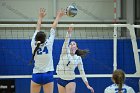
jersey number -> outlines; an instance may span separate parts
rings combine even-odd
[[[44,51],[46,55],[48,52],[48,51],[47,47],[44,47],[43,51],[40,47],[37,51],[37,54],[40,55],[41,55]]]
[[[122,93],[127,93],[127,90],[124,88],[122,88]],[[116,88],[115,91],[115,93],[118,93],[118,90],[120,89]]]

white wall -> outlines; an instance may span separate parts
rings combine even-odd
[[[53,3],[52,5],[52,0],[0,0],[0,13],[1,11],[0,18],[2,20],[7,20],[5,21],[10,20],[24,20],[28,21],[32,20],[30,18],[36,19],[38,16],[38,12],[40,7],[43,7],[47,9],[47,12],[50,14],[47,14],[47,19],[52,19],[52,7]]]
[[[39,8],[43,7],[47,9],[47,17],[45,17],[45,20],[49,20],[50,21],[54,19],[54,10],[53,1],[55,0],[0,0],[0,21],[33,21],[30,19],[37,20],[38,14],[38,12]],[[113,20],[113,10],[114,6],[113,4],[113,0],[56,0],[56,11],[62,8],[66,9],[65,8],[72,3],[76,3],[76,4],[79,9],[78,10],[78,15],[75,17],[74,18],[68,17],[67,16],[62,19],[64,21],[84,21],[82,20],[89,21],[96,21]],[[82,11],[84,10],[85,12]],[[90,14],[85,14],[88,13]]]

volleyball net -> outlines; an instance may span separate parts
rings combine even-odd
[[[76,41],[77,42],[80,49],[86,49],[90,50],[90,53],[83,60],[84,67],[86,75],[86,76],[90,78],[95,77],[110,77],[112,76],[112,72],[116,69],[123,69],[126,73],[126,77],[140,77],[140,67],[139,54],[140,50],[139,49],[140,43],[137,33],[139,33],[140,25],[120,24],[75,24],[73,25],[74,29],[71,39]],[[0,66],[0,78],[31,78],[32,70],[33,66],[28,65],[28,63],[30,59],[32,54],[30,45],[31,39],[36,28],[36,24],[0,24],[0,61],[1,59]],[[58,64],[59,58],[64,40],[67,30],[70,25],[71,24],[58,24],[57,28],[56,29],[56,35],[53,48],[53,54],[54,66],[56,70],[56,65]],[[51,26],[51,24],[42,24],[42,29],[40,30],[44,31],[49,37],[49,33]],[[76,77],[82,77],[78,74],[77,74]],[[54,77],[58,77],[55,72]],[[76,73],[79,73],[77,69]]]

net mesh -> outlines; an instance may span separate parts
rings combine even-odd
[[[88,74],[92,75],[97,74],[95,77],[101,74],[107,74],[111,74],[113,70],[113,42],[114,26],[117,27],[118,48],[119,47],[117,54],[118,53],[117,59],[118,63],[118,68],[122,68],[123,69],[129,74],[135,73],[136,71],[134,59],[133,51],[130,38],[130,34],[127,28],[128,24],[120,24],[116,25],[110,24],[75,24],[71,39],[76,41],[79,45],[79,48],[83,49],[87,49],[91,51],[90,52],[87,56],[87,57],[83,59],[84,66],[86,74]],[[3,75],[28,75],[32,73],[32,70],[33,66],[29,66],[28,63],[31,57],[31,49],[30,42],[32,37],[35,30],[36,25],[30,24],[7,24],[5,25],[1,25],[0,28],[0,35],[1,49],[0,47],[1,54],[0,52],[2,62],[1,65],[2,68],[0,68],[2,70],[6,70],[9,72],[1,72],[0,74]],[[56,36],[53,49],[54,48],[53,52],[54,56],[54,65],[55,69],[58,63],[61,50],[66,33],[69,26],[69,24],[67,25],[63,24],[59,24],[57,28],[56,29]],[[52,25],[48,24],[47,25],[43,24],[41,30],[44,31],[49,37],[50,26]],[[127,57],[128,59],[133,62],[127,62]],[[132,66],[130,70],[128,64]],[[76,73],[78,73],[78,70],[76,70]],[[103,75],[103,77],[105,76],[107,75]],[[130,56],[126,55],[129,54]],[[3,67],[6,66],[7,68]],[[139,40],[136,41],[139,42]]]
[[[135,36],[130,35],[130,29],[126,29],[131,25],[125,24],[115,24],[117,25],[111,24],[74,24],[74,32],[73,30],[71,39],[76,41],[78,43],[78,47],[81,49],[87,49],[91,52],[84,58],[83,57],[83,62],[86,75],[90,84],[95,90],[95,91],[100,93],[104,91],[105,87],[110,84],[111,81],[110,78],[114,69],[114,44],[116,36],[117,36],[117,52],[116,56],[117,62],[116,64],[117,68],[122,69],[126,72],[126,77],[127,77],[126,81],[127,85],[131,85],[136,90],[138,90],[138,82],[140,75],[139,73],[135,74],[133,74],[140,71],[136,65],[140,65],[135,60],[134,53],[132,45],[131,40],[135,41]],[[29,92],[31,75],[32,73],[33,65],[28,65],[32,55],[31,48],[30,42],[31,44],[31,39],[35,31],[36,27],[36,25],[30,24],[4,24],[6,25],[1,24],[0,27],[0,79],[14,79],[16,83],[16,89],[26,90],[26,93]],[[56,67],[58,63],[61,51],[62,46],[64,41],[69,24],[59,24],[57,28],[56,29],[56,35],[53,47],[53,53],[54,67],[56,70]],[[81,75],[79,75],[79,70],[77,69],[75,70],[76,76],[76,82],[78,86],[75,88],[77,88],[76,93],[78,93],[81,88],[83,93],[87,93],[88,91],[85,86],[84,83],[81,83]],[[43,24],[41,30],[44,31],[49,37],[50,26],[52,25],[48,24],[47,25]],[[134,26],[137,34],[139,37],[138,33],[140,27],[138,26]],[[117,34],[114,34],[114,27],[117,27]],[[57,88],[56,90],[54,86],[54,93],[58,93]],[[58,77],[55,72],[53,77],[58,78]],[[139,47],[139,40],[137,37],[138,49]],[[27,86],[21,86],[21,83]],[[55,87],[58,84],[54,84]],[[132,29],[131,29],[132,32],[134,30]],[[98,78],[101,77],[103,78]]]

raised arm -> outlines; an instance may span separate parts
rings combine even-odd
[[[64,15],[64,11],[62,10],[58,12],[57,16],[52,25],[52,27],[50,31],[49,42],[50,40],[51,44],[53,44],[55,36],[55,29],[58,23],[58,22],[63,15]]]
[[[65,40],[62,47],[62,52],[61,53],[62,55],[67,53],[68,46],[70,41],[72,30],[73,32],[73,27],[69,27],[66,35]]]
[[[41,25],[42,20],[46,14],[45,11],[45,9],[44,8],[40,8],[38,21],[37,24],[35,33],[34,33],[31,41],[31,45],[32,47],[36,47],[35,44],[35,37],[38,31],[40,31]]]
[[[52,29],[53,27],[55,29],[58,23],[58,22],[63,15],[65,15],[65,14],[64,10],[60,10],[57,14],[57,15],[52,25]]]
[[[82,80],[83,80],[86,86],[91,92],[92,93],[94,93],[94,89],[90,86],[86,77],[84,69],[83,64],[81,57],[80,56],[79,61],[80,61],[78,65],[78,67],[81,77],[82,75]]]
[[[42,19],[45,17],[46,13],[44,8],[40,8],[39,15],[36,28],[37,31],[40,31]]]

